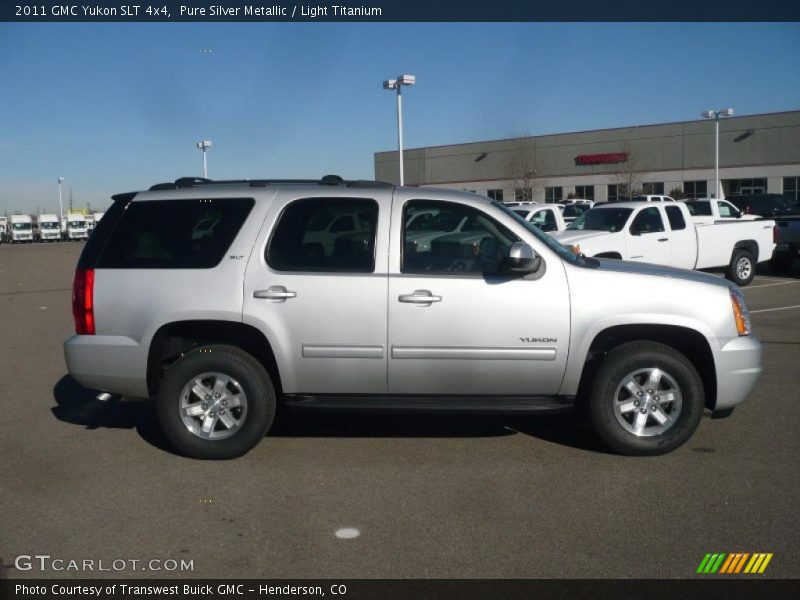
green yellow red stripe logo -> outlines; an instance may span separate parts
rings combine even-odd
[[[707,553],[696,570],[697,574],[763,574],[772,558],[774,553],[757,553],[738,552],[734,553]]]

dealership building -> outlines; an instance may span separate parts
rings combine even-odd
[[[696,198],[715,196],[715,126],[712,118],[690,121],[555,134],[411,149],[404,150],[404,176],[406,185],[433,186],[473,191],[501,201],[532,200],[539,202],[556,202],[572,198],[586,198],[601,202],[625,198],[629,191],[668,195],[678,189],[686,196]],[[723,193],[727,196],[758,193],[778,193],[800,199],[800,115],[798,111],[719,118],[719,170]],[[375,153],[375,178],[396,183],[400,180],[397,150]]]

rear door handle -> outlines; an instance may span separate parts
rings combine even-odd
[[[668,240],[668,238],[659,238],[658,241],[661,242],[667,242]]]
[[[443,298],[440,296],[434,295],[428,290],[416,290],[411,294],[403,294],[398,297],[399,302],[416,304],[419,305],[429,305],[434,302],[440,302]]]
[[[284,286],[271,286],[265,290],[257,290],[253,292],[253,297],[257,299],[265,299],[283,302],[287,299],[296,297],[296,292],[287,290]]]

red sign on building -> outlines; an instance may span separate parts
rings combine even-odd
[[[589,154],[576,156],[575,161],[576,165],[614,164],[618,163],[627,162],[628,158],[628,152],[619,152],[617,153]]]

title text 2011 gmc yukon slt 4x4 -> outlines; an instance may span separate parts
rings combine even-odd
[[[166,436],[185,455],[202,458],[231,458],[245,453],[265,436],[281,403],[336,408],[526,412],[585,409],[600,437],[614,450],[628,454],[658,454],[674,450],[693,434],[705,408],[724,415],[749,395],[760,373],[760,343],[752,336],[745,302],[736,285],[711,275],[667,267],[577,256],[508,208],[471,193],[358,182],[328,176],[319,181],[268,181],[220,182],[186,179],[119,196],[86,244],[75,272],[73,306],[77,333],[64,343],[69,372],[84,386],[130,396],[157,398],[157,415]],[[435,230],[439,212],[467,218],[459,232]],[[408,240],[411,221],[415,236],[420,227],[431,228],[425,248]]]

